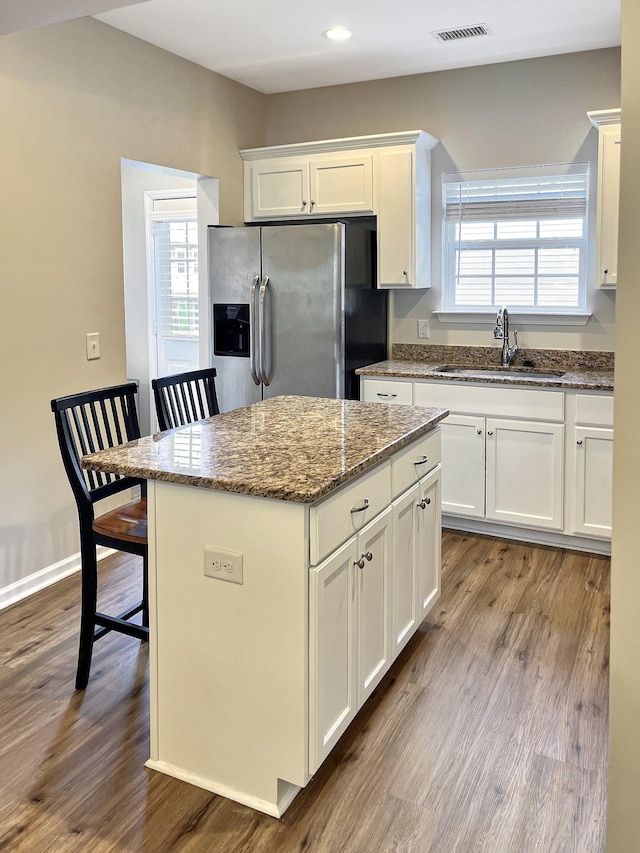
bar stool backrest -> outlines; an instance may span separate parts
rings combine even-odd
[[[199,370],[181,373],[152,380],[152,385],[159,429],[163,431],[181,426],[219,414],[219,410],[215,384],[216,368],[206,368]]]

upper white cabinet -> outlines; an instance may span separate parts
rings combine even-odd
[[[353,157],[327,157],[312,155],[308,158],[285,157],[249,163],[245,172],[245,180],[249,186],[249,201],[252,220],[320,216],[365,214],[373,212],[372,155],[366,154]]]
[[[439,140],[422,131],[413,131],[244,150],[240,152],[244,162],[244,217],[247,222],[276,220],[375,215],[377,219],[377,252],[378,288],[424,288],[430,286],[430,151]]]
[[[617,262],[620,172],[621,130],[621,109],[588,112],[589,121],[599,130],[596,242],[596,286],[603,288],[615,288],[617,284]]]

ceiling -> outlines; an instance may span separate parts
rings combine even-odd
[[[234,0],[63,0],[2,0],[0,7],[0,33],[63,19],[85,15],[92,15],[106,23],[264,93],[281,92],[615,46],[620,45],[620,0],[438,0]],[[431,32],[484,24],[491,34],[450,42],[438,41]],[[322,36],[323,31],[339,24],[355,32],[349,42],[331,42]]]

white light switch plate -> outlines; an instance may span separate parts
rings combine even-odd
[[[87,360],[95,360],[100,358],[100,348],[99,333],[86,333],[86,354]]]

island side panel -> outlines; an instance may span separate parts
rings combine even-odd
[[[151,728],[151,766],[272,814],[280,815],[298,788],[308,783],[308,509],[305,505],[155,481],[149,484],[151,512],[150,519],[152,609]],[[239,585],[204,575],[204,546],[243,554],[243,583]]]

